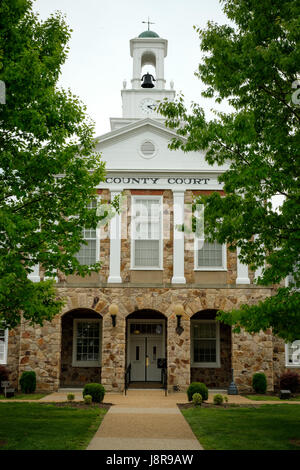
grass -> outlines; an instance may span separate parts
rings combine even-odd
[[[259,401],[300,401],[300,395],[298,395],[287,400],[281,400],[278,396],[266,395],[245,395],[245,398],[252,400]]]
[[[259,408],[234,407],[215,409],[217,408],[190,408],[181,410],[183,414],[193,431],[205,450],[300,450],[300,405],[259,405]]]
[[[91,407],[87,409],[76,408],[71,405],[63,407],[58,407],[53,404],[31,403],[0,403],[0,450],[81,450],[85,449],[98,428],[107,410],[99,407]]]
[[[4,394],[0,394],[0,400],[38,400],[42,398],[47,395],[49,394],[47,393],[36,393],[30,394],[16,393],[14,397],[9,398],[5,398]]]

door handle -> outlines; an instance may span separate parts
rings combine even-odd
[[[150,366],[149,365],[149,357],[150,356],[146,355],[146,367]]]

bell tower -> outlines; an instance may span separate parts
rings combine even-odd
[[[173,100],[175,97],[174,83],[171,81],[169,90],[166,87],[166,81],[164,75],[164,60],[167,55],[168,41],[162,38],[155,32],[150,30],[148,21],[148,30],[144,31],[137,37],[130,40],[130,52],[133,62],[131,88],[127,88],[126,80],[123,83],[123,90],[121,91],[122,101],[122,119],[112,118],[111,121],[112,130],[138,119],[142,119],[148,117],[163,120],[163,117],[156,112],[155,108],[159,101],[164,99]],[[146,68],[151,65],[151,72]]]

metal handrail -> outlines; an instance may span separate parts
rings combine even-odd
[[[168,387],[167,380],[167,368],[165,367],[166,368],[162,368],[161,371],[162,383],[162,387],[165,391],[165,396],[167,396],[167,391]]]
[[[124,392],[125,390],[125,395],[127,394],[127,390],[129,386],[131,379],[131,362],[126,369],[125,374],[125,385]]]

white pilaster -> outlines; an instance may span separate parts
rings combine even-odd
[[[241,248],[237,247],[237,275],[236,284],[250,284],[250,280],[248,276],[248,265],[241,263],[239,259],[240,249]]]
[[[115,216],[111,219],[110,224],[110,269],[107,283],[123,283],[120,275],[121,257],[121,215],[116,212]],[[121,194],[121,190],[111,191],[111,201],[117,196]]]
[[[181,189],[177,190],[173,188],[173,201],[174,215],[173,244],[173,271],[172,284],[185,284],[186,280],[184,274],[184,232],[180,231],[175,227],[178,225],[182,225],[184,222],[184,196],[185,192]]]

